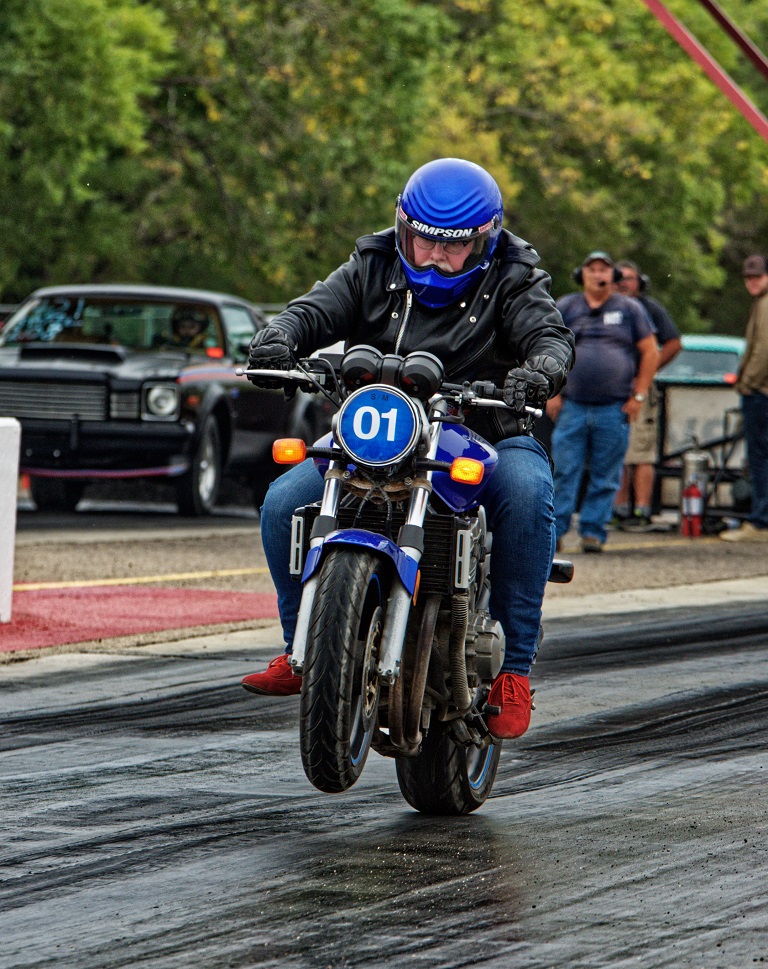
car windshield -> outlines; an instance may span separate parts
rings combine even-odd
[[[220,321],[216,310],[210,305],[191,302],[168,302],[88,296],[57,295],[33,299],[8,321],[0,339],[0,345],[13,346],[37,342],[121,346],[134,350],[178,349],[187,352],[219,356],[224,346]]]
[[[670,363],[666,365],[660,375],[666,381],[684,382],[694,380],[732,382],[732,377],[738,369],[739,357],[737,353],[731,351],[699,350],[683,349]]]

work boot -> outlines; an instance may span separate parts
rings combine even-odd
[[[302,677],[293,673],[289,660],[289,654],[284,653],[271,661],[264,672],[251,674],[243,678],[242,685],[245,689],[255,694],[277,696],[286,696],[300,694],[301,690]]]
[[[512,739],[522,736],[529,728],[532,706],[532,702],[528,676],[502,672],[493,681],[486,706],[498,708],[500,712],[487,715],[486,722],[491,735],[497,739]]]

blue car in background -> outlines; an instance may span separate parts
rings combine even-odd
[[[682,350],[656,377],[657,384],[708,385],[718,386],[735,384],[738,366],[745,347],[745,340],[741,337],[717,335],[687,335],[682,336]]]

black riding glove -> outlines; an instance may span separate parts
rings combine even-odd
[[[294,364],[296,345],[286,333],[275,326],[267,325],[255,335],[250,344],[248,363],[248,369],[290,370]],[[274,389],[281,387],[283,382],[279,379],[249,375],[246,375],[253,384],[261,388]]]
[[[526,366],[511,369],[506,377],[503,389],[503,398],[505,403],[515,412],[521,415],[525,413],[525,407],[529,406],[543,410],[549,397],[550,385],[544,374],[532,370]]]
[[[557,395],[566,384],[568,370],[564,362],[547,353],[540,353],[526,359],[524,366],[529,369],[544,375],[550,384],[550,397]]]

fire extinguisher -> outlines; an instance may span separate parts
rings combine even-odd
[[[704,502],[702,492],[694,480],[683,491],[682,495],[683,499],[682,530],[683,536],[692,537],[699,537],[702,533]]]

